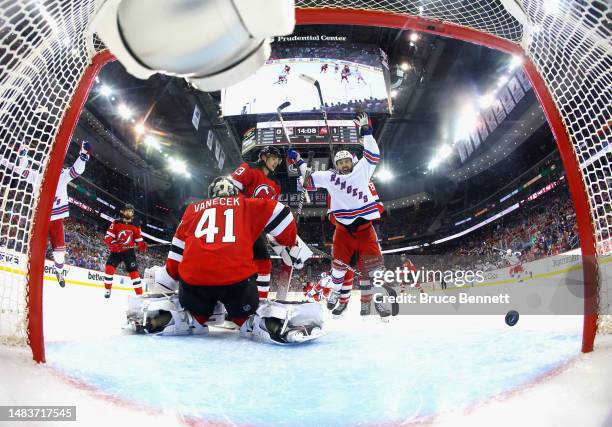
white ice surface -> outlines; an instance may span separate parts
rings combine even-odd
[[[241,115],[243,106],[247,105],[247,114],[273,113],[280,104],[286,101],[292,103],[284,112],[300,112],[318,110],[320,105],[318,93],[314,86],[299,78],[299,74],[305,74],[319,81],[324,100],[328,105],[342,103],[347,103],[351,100],[368,99],[372,97],[380,100],[388,98],[382,70],[378,71],[367,67],[359,67],[363,77],[364,82],[358,82],[354,73],[349,76],[349,82],[340,82],[340,72],[335,73],[331,63],[326,73],[320,73],[321,62],[296,62],[291,64],[291,70],[288,76],[286,84],[276,84],[279,75],[284,68],[285,63],[266,65],[259,69],[255,75],[225,90],[223,101],[223,111],[225,115]],[[357,65],[352,64],[350,68],[352,73]]]
[[[61,290],[54,281],[45,285],[45,319],[48,365],[38,366],[28,360],[27,352],[1,347],[0,405],[77,405],[77,425],[207,425],[341,426],[348,425],[408,425],[420,422],[437,425],[484,425],[593,426],[612,425],[612,338],[600,336],[595,353],[579,354],[581,317],[523,316],[514,328],[507,327],[500,316],[405,316],[393,318],[388,325],[371,318],[365,321],[358,317],[358,300],[352,300],[350,311],[343,319],[327,321],[329,335],[304,347],[280,347],[241,340],[232,331],[214,330],[209,337],[160,337],[123,335],[120,329],[128,292],[115,291],[110,301],[103,298],[103,289],[70,285]],[[46,423],[21,423],[17,425],[53,425]]]

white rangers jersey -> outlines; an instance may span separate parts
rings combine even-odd
[[[331,203],[329,209],[329,213],[334,215],[337,221],[348,226],[359,217],[368,220],[374,220],[380,218],[378,196],[373,195],[369,183],[380,158],[380,151],[375,139],[372,135],[365,135],[363,156],[355,165],[352,172],[344,175],[335,170],[317,171],[312,173],[307,184],[308,187],[323,188],[327,190],[331,197]],[[299,168],[304,175],[306,165],[302,164]]]
[[[71,167],[63,169],[59,178],[51,213],[51,221],[69,217],[68,195],[67,188],[68,183],[79,176],[84,172],[86,161],[79,157],[77,158]],[[2,164],[14,172],[18,174],[30,184],[33,188],[34,193],[38,192],[42,177],[40,172],[31,168],[32,162],[28,155],[18,157],[16,165],[3,159]]]
[[[512,252],[511,254],[505,253],[503,253],[502,258],[506,260],[509,264],[511,266],[515,266],[521,264],[520,257],[521,256],[521,252],[515,251],[517,252]]]

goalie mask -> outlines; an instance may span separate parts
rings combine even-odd
[[[208,198],[227,197],[238,196],[238,191],[231,181],[225,177],[216,177],[213,181],[208,188]]]

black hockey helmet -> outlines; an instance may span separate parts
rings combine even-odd
[[[282,150],[277,147],[272,145],[271,145],[263,147],[259,152],[258,155],[259,160],[261,160],[261,156],[264,155],[272,155],[277,157],[282,160],[283,156]]]

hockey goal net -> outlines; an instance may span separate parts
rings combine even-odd
[[[611,150],[612,84],[612,62],[610,25],[611,7],[607,0],[566,1],[562,0],[296,0],[298,24],[337,24],[391,27],[432,33],[476,43],[525,57],[524,66],[555,135],[564,163],[578,220],[586,289],[583,351],[592,350],[599,319],[600,330],[611,329],[603,324],[611,304],[604,280],[599,277],[598,263],[612,252]],[[30,344],[35,360],[45,360],[42,330],[42,283],[49,216],[56,185],[69,140],[96,73],[112,57],[97,44],[87,27],[100,1],[91,0],[8,0],[0,2],[0,158],[11,162],[22,143],[32,159],[31,167],[43,171],[43,178],[37,186],[27,184],[19,171],[0,166],[2,196],[0,210],[0,343]]]

